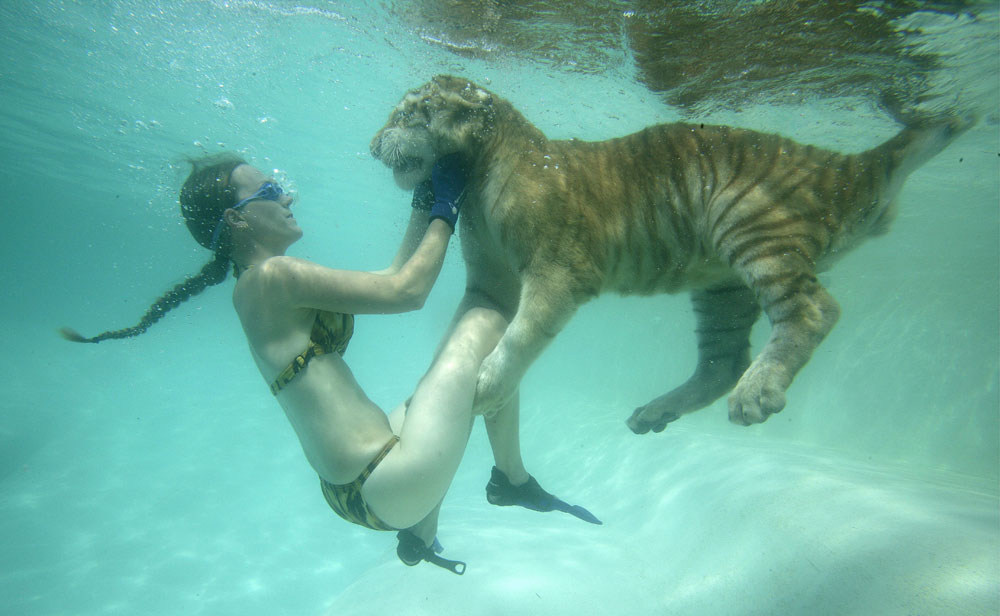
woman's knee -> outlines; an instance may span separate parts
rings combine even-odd
[[[483,358],[473,345],[461,340],[451,340],[435,360],[431,370],[435,378],[460,379],[471,378],[478,374],[478,370]]]
[[[482,333],[499,337],[503,332],[507,326],[507,322],[499,312],[495,310],[486,308],[476,307],[468,310],[462,322],[468,320],[475,329]]]
[[[492,351],[503,334],[507,325],[506,320],[497,312],[493,310],[480,308],[473,308],[465,314],[449,339],[446,348],[453,346],[456,352],[471,352],[480,361]]]

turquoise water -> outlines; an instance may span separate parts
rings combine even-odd
[[[986,98],[992,115],[911,177],[901,196],[901,214],[888,236],[864,244],[821,278],[844,309],[842,319],[794,383],[784,412],[751,429],[731,425],[721,401],[660,433],[634,436],[623,423],[632,410],[686,378],[694,363],[693,319],[686,297],[602,298],[584,307],[529,372],[522,387],[522,442],[528,469],[550,490],[590,509],[606,523],[596,528],[567,517],[489,507],[482,494],[491,462],[484,432],[477,427],[442,514],[439,536],[448,556],[470,563],[464,578],[427,566],[406,569],[395,557],[395,538],[349,526],[331,514],[284,418],[257,374],[229,304],[230,282],[208,290],[135,340],[81,347],[59,340],[55,328],[68,324],[88,334],[133,324],[153,299],[204,264],[209,255],[190,240],[175,207],[186,155],[231,148],[280,176],[298,192],[297,218],[307,233],[293,253],[336,267],[378,269],[388,265],[408,216],[408,198],[368,153],[368,142],[404,91],[441,72],[464,74],[505,97],[552,137],[606,138],[682,116],[640,85],[626,53],[610,54],[603,71],[576,71],[521,55],[497,53],[473,59],[449,53],[387,3],[187,2],[82,3],[68,1],[0,4],[1,169],[7,222],[2,257],[5,395],[0,403],[0,614],[371,614],[393,609],[405,614],[988,614],[1000,611],[998,316],[1000,198],[995,83],[961,85],[971,97]],[[455,242],[434,292],[422,312],[360,319],[348,360],[372,399],[388,409],[410,395],[463,291],[464,272]],[[861,100],[783,106],[756,104],[699,118],[771,131],[849,152],[864,149],[894,133],[894,124]],[[997,54],[967,51],[968,36],[941,36],[995,82]],[[753,334],[757,350],[769,332],[764,323]]]

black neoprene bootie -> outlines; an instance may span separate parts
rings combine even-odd
[[[431,547],[426,546],[422,540],[408,530],[402,530],[397,533],[398,544],[397,549],[397,555],[406,566],[414,566],[425,560],[435,565],[449,570],[458,575],[464,574],[466,566],[464,562],[444,559],[437,554],[444,550],[436,539]]]
[[[530,474],[528,481],[518,486],[513,486],[505,474],[494,465],[491,472],[491,477],[486,486],[487,501],[496,506],[519,506],[532,510],[541,512],[556,511],[563,511],[592,524],[603,524],[600,520],[583,507],[576,505],[571,505],[544,490]]]

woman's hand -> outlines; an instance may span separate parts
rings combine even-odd
[[[419,185],[414,191],[413,206],[418,209],[429,210],[429,221],[439,217],[454,230],[459,212],[461,198],[465,188],[467,173],[459,154],[450,154],[438,160],[433,167],[430,180]]]

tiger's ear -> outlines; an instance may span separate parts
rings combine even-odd
[[[493,99],[491,94],[481,89],[463,89],[458,90],[452,89],[442,89],[433,95],[429,96],[429,106],[445,112],[450,115],[452,120],[458,122],[464,122],[473,121],[492,107]]]
[[[455,130],[456,141],[462,142],[475,141],[482,141],[492,130],[495,113],[492,96],[486,92],[486,96],[481,98],[477,96],[474,101],[462,98],[460,103],[456,101],[451,117],[453,126]]]
[[[485,105],[492,104],[492,94],[470,82],[466,87],[468,91],[470,91],[472,97],[478,102]]]
[[[446,149],[463,149],[470,146],[471,142],[480,140],[489,133],[493,123],[492,119],[495,113],[493,105],[494,99],[491,93],[466,79],[445,75],[438,75],[424,87],[424,91],[438,104],[441,122],[438,126],[442,129],[439,135],[448,145]]]
[[[481,111],[492,106],[492,96],[487,92],[481,91],[485,96],[479,96],[478,93],[472,96],[454,95],[443,97],[450,100],[456,111],[467,112]]]
[[[492,94],[469,80],[455,76],[442,74],[434,76],[428,85],[436,85],[441,93],[446,92],[451,92],[474,104],[478,103],[483,104],[488,104],[492,102]]]

